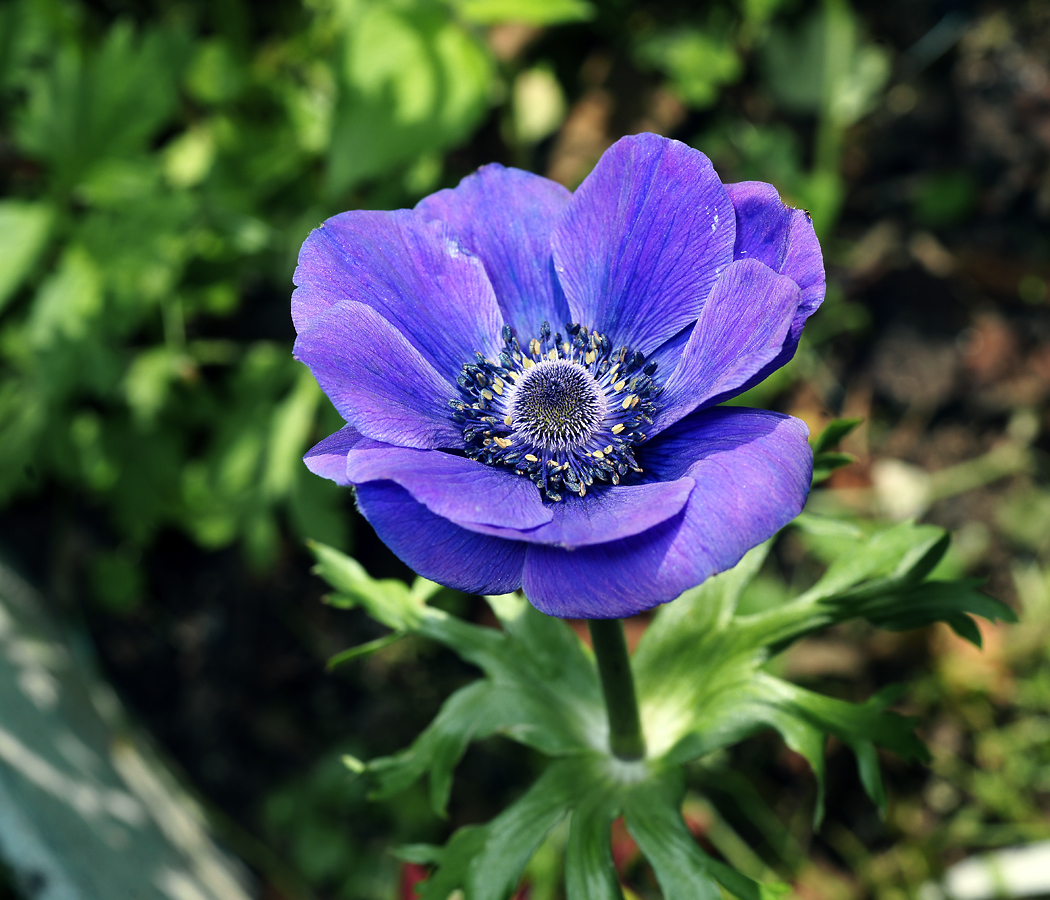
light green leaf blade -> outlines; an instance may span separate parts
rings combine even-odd
[[[0,312],[27,277],[47,242],[53,219],[53,213],[50,207],[41,203],[28,203],[12,200],[0,201]]]
[[[863,421],[861,418],[838,418],[828,423],[820,434],[813,439],[812,448],[815,456],[829,451],[835,447]]]
[[[466,893],[469,900],[506,900],[516,887],[527,862],[550,830],[576,806],[599,782],[600,761],[590,755],[555,760],[523,796],[488,825],[488,835],[484,846],[471,863],[467,874]]]
[[[394,579],[374,580],[357,561],[333,548],[317,542],[308,542],[317,562],[314,571],[341,593],[336,598],[332,598],[332,605],[347,607],[353,605],[360,605],[376,620],[396,631],[416,631],[421,626],[425,613],[425,603],[414,596],[404,583]]]
[[[453,0],[453,6],[466,21],[479,25],[488,25],[513,21],[538,26],[590,20],[596,14],[593,4],[584,0]]]
[[[652,866],[665,900],[720,900],[722,894],[708,871],[707,859],[695,842],[679,812],[683,791],[682,777],[679,771],[671,770],[660,779],[639,784],[626,798],[624,808],[627,828]]]
[[[569,836],[565,854],[565,876],[567,900],[623,900],[623,894],[617,876],[611,849],[611,825],[617,810],[611,796],[598,793],[577,806],[571,814]]]
[[[427,862],[437,861],[438,867],[434,872],[418,889],[420,893],[420,900],[446,900],[465,883],[469,866],[486,842],[489,831],[489,825],[483,826],[466,826],[457,830],[444,847],[438,849],[438,855],[428,854]]]

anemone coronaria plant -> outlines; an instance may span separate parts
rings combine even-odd
[[[569,900],[622,897],[608,842],[611,822],[621,814],[669,899],[720,896],[718,886],[746,900],[770,891],[699,849],[679,815],[685,764],[766,728],[776,729],[822,776],[824,740],[832,733],[854,749],[868,794],[885,804],[874,746],[881,743],[909,759],[925,755],[909,721],[885,709],[898,695],[884,692],[859,707],[803,690],[764,671],[767,660],[799,637],[835,621],[859,616],[888,628],[914,627],[943,618],[968,638],[980,640],[968,613],[1005,617],[1010,611],[963,583],[927,581],[948,540],[937,528],[907,525],[875,533],[800,517],[813,479],[813,454],[804,423],[779,413],[721,405],[788,361],[826,289],[821,252],[807,213],[786,207],[767,183],[722,184],[703,153],[653,134],[618,140],[574,193],[542,177],[493,164],[404,211],[346,211],[311,233],[300,252],[291,310],[298,333],[295,350],[348,424],[306,454],[311,471],[354,489],[359,508],[385,543],[422,577],[414,586],[372,581],[358,564],[328,548],[316,547],[320,572],[336,588],[331,603],[363,607],[393,633],[344,655],[347,659],[411,632],[441,641],[481,668],[486,677],[451,696],[435,721],[405,754],[351,765],[374,779],[380,793],[397,792],[428,772],[433,807],[445,811],[453,769],[470,741],[500,732],[554,758],[533,788],[492,822],[458,830],[445,847],[408,847],[405,857],[436,867],[422,890],[425,900],[444,900],[457,889],[470,900],[501,900],[511,895],[534,848],[566,816],[565,881]],[[737,615],[736,602],[762,562],[774,535],[795,519],[801,529],[836,532],[843,554],[811,589],[789,604],[759,615]],[[438,586],[487,595],[502,628],[472,626],[426,603]],[[619,619],[662,605],[632,658]],[[592,649],[556,618],[589,619]],[[849,426],[835,426],[817,447],[827,464],[826,446]]]

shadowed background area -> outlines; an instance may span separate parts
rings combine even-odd
[[[996,896],[994,884],[949,867],[982,851],[1050,841],[1050,298],[1050,9],[1042,2],[723,0],[314,0],[310,2],[11,0],[0,6],[0,558],[41,590],[44,613],[68,632],[75,657],[108,680],[158,756],[196,797],[220,842],[249,866],[260,898],[409,898],[416,871],[387,852],[398,843],[442,840],[456,825],[488,819],[533,776],[540,760],[500,739],[470,751],[459,772],[447,822],[433,817],[420,790],[373,805],[339,759],[346,752],[366,759],[404,747],[472,671],[446,651],[410,638],[328,672],[329,656],[381,633],[364,615],[326,607],[303,542],[310,537],[354,553],[376,577],[410,577],[355,512],[350,493],[306,472],[301,454],[342,423],[305,368],[291,359],[290,280],[300,243],[324,218],[347,209],[407,207],[492,160],[529,169],[574,188],[620,135],[655,130],[709,154],[723,181],[764,180],[814,216],[828,268],[828,297],[792,361],[742,401],[802,417],[815,432],[834,415],[864,419],[842,448],[855,456],[813,500],[822,511],[893,521],[917,517],[955,530],[949,574],[986,577],[987,591],[1020,611],[1021,626],[986,626],[980,654],[943,627],[891,635],[852,625],[803,641],[776,664],[781,675],[857,701],[892,681],[912,682],[900,709],[919,716],[935,759],[928,770],[884,758],[893,799],[885,821],[865,799],[850,759],[830,748],[827,823],[812,833],[813,781],[802,759],[769,734],[694,770],[687,816],[700,840],[748,874],[791,881],[802,898],[907,898]],[[817,577],[797,540],[782,542],[745,599],[754,610],[772,606]],[[659,894],[622,828],[614,851],[623,879],[645,899]],[[551,855],[542,850],[527,870],[532,900],[557,897]],[[25,656],[0,634],[15,699]],[[488,623],[478,598],[444,594],[442,602]],[[0,866],[0,898],[34,896],[33,884],[15,885]],[[14,701],[0,690],[0,727],[14,735]],[[0,777],[24,757],[10,741],[0,745]]]

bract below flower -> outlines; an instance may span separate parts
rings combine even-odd
[[[804,322],[824,298],[824,275],[820,250],[807,214],[784,206],[772,186],[760,183],[722,185],[706,156],[678,142],[646,133],[619,140],[574,193],[540,176],[493,164],[420,202],[413,210],[347,212],[330,219],[308,237],[300,253],[292,302],[297,358],[307,364],[348,425],[310,450],[304,460],[313,472],[355,488],[360,510],[395,553],[424,577],[467,592],[504,593],[520,587],[541,611],[562,617],[623,617],[655,606],[729,567],[799,513],[808,494],[812,462],[805,424],[782,414],[716,405],[756,383],[793,356]]]

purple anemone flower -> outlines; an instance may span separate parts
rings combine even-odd
[[[625,617],[667,601],[727,568],[801,512],[810,486],[812,461],[805,424],[784,414],[716,405],[755,384],[792,357],[805,320],[823,300],[825,285],[820,249],[807,213],[784,206],[773,186],[757,182],[723,185],[703,153],[650,133],[623,138],[609,149],[574,194],[548,179],[493,163],[406,211],[349,211],[325,221],[303,244],[294,280],[295,356],[307,365],[348,425],[315,446],[304,458],[312,472],[355,488],[358,506],[383,541],[417,573],[450,587],[483,594],[523,590],[534,606],[555,617]]]

